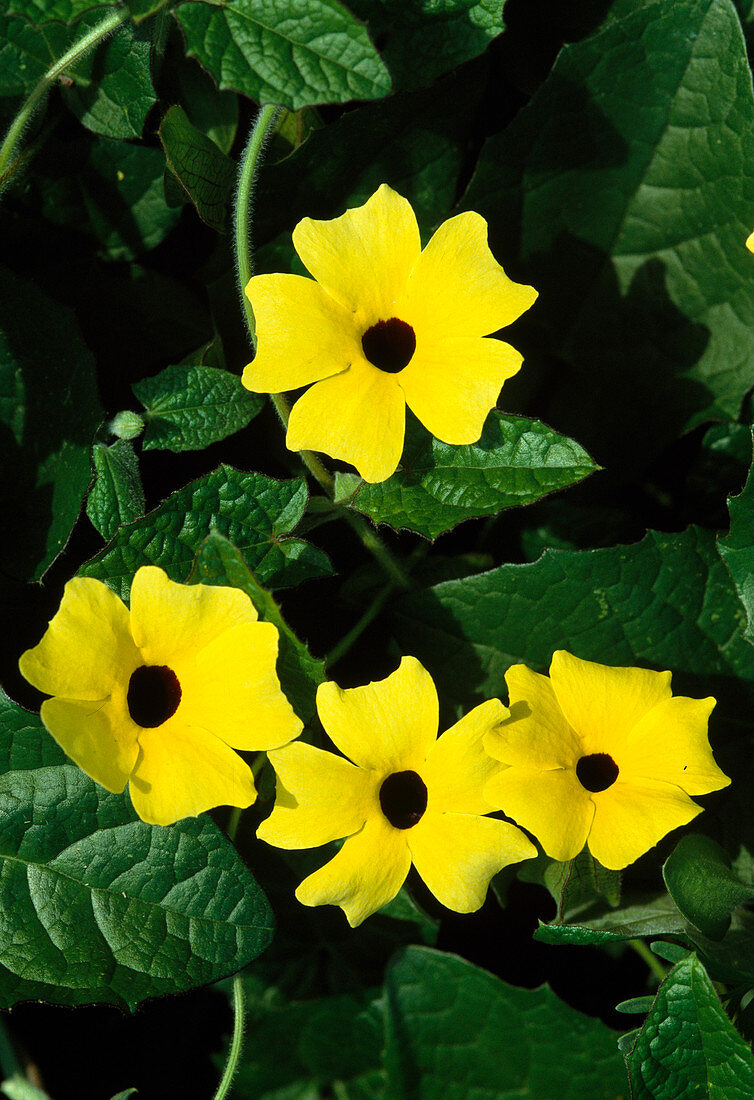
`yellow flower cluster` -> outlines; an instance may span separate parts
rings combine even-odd
[[[537,855],[526,828],[556,860],[571,860],[587,844],[594,857],[607,868],[622,868],[702,811],[689,797],[720,789],[730,782],[715,764],[707,737],[707,721],[715,701],[672,696],[669,672],[607,667],[556,651],[548,678],[518,664],[508,670],[509,708],[495,698],[481,704],[438,737],[439,711],[434,681],[416,658],[406,657],[387,679],[347,690],[326,682],[317,691],[320,722],[341,756],[296,740],[303,727],[282,692],[275,669],[279,636],[274,625],[259,621],[249,598],[237,589],[174,583],[157,567],[143,567],[134,578],[129,609],[103,582],[79,577],[67,583],[61,605],[39,644],[20,657],[21,674],[46,695],[40,717],[55,740],[90,777],[112,792],[128,789],[136,812],[145,821],[164,825],[223,803],[246,808],[256,797],[251,771],[234,750],[266,750],[277,774],[276,804],[257,834],[271,844],[291,850],[344,841],[336,855],[297,888],[303,905],[339,904],[354,927],[397,895],[412,865],[441,903],[461,913],[481,907],[491,878],[505,866]],[[517,824],[489,815],[501,810]]]

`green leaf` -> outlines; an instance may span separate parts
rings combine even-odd
[[[730,860],[723,848],[709,837],[698,834],[690,834],[681,838],[663,867],[663,878],[672,897],[682,914],[706,936],[714,940],[721,940],[730,928],[732,910],[754,898],[754,888],[743,883],[732,869]]]
[[[0,1006],[5,1007],[30,999],[73,1005],[101,1001],[132,1009],[147,997],[187,990],[233,973],[256,957],[271,940],[272,917],[264,895],[227,840],[207,817],[186,819],[170,827],[149,826],[137,819],[126,795],[109,794],[86,777],[76,766],[67,765],[9,772],[0,777],[0,931]]]
[[[151,27],[137,28],[127,22],[118,29],[114,36],[80,61],[70,73],[74,80],[74,86],[63,90],[63,98],[82,124],[94,132],[113,139],[140,138],[148,112],[156,100],[150,69]],[[76,26],[77,38],[97,24],[102,12],[94,12],[81,20]]]
[[[616,1005],[615,1010],[619,1012],[630,1014],[636,1013],[645,1014],[649,1011],[655,998],[650,995],[639,997],[631,998]]]
[[[384,7],[397,19],[411,20],[424,25],[435,19],[442,20],[464,13],[478,5],[478,0],[381,0]]]
[[[578,856],[567,862],[551,861],[544,873],[544,884],[557,904],[557,918],[558,922],[575,920],[578,915],[591,908],[600,899],[604,899],[612,906],[617,906],[620,900],[621,872],[606,869],[597,862],[588,850],[584,849]]]
[[[727,1100],[746,1100],[754,1094],[754,1061],[748,1045],[737,1032],[726,1016],[708,976],[699,960],[692,955],[675,965],[658,992],[653,1005],[632,1049],[624,1055],[635,1100],[669,1100],[676,1097],[718,1097]]]
[[[571,924],[541,924],[534,933],[534,939],[551,944],[596,945],[641,937],[664,935],[678,935],[684,933],[686,924],[672,900],[665,893],[650,902],[626,905],[595,918],[577,921]]]
[[[424,15],[431,14],[433,18],[425,18],[417,25],[387,27],[386,45],[382,51],[385,62],[398,90],[402,91],[429,85],[440,76],[483,53],[493,39],[505,29],[502,6],[497,0],[472,0],[471,3],[457,3],[423,4]],[[403,4],[399,3],[394,6],[396,15],[408,15]],[[437,17],[447,14],[450,18]]]
[[[128,596],[133,575],[140,566],[150,564],[163,568],[173,580],[184,583],[191,570],[195,554],[203,540],[215,529],[236,545],[261,585],[272,587],[295,585],[306,579],[332,573],[330,561],[321,550],[291,535],[304,514],[308,493],[303,478],[281,482],[257,473],[243,473],[223,464],[218,469],[174,493],[144,517],[120,529],[109,545],[82,567],[79,574],[104,580],[125,600]]]
[[[637,544],[586,551],[547,550],[536,563],[502,566],[473,577],[442,583],[422,593],[403,595],[394,612],[393,628],[403,652],[416,654],[444,686],[445,694],[466,705],[481,698],[508,694],[503,677],[510,664],[521,662],[546,671],[554,651],[563,647],[583,659],[624,666],[643,664],[674,671],[674,691],[699,695],[712,694],[719,700],[715,714],[738,714],[751,705],[754,676],[754,651],[741,637],[744,615],[730,578],[715,549],[714,534],[694,527],[676,535],[650,532]]]
[[[66,763],[67,757],[44,727],[38,714],[27,711],[11,700],[0,686],[0,774],[13,771],[23,771]]]
[[[160,126],[159,135],[169,167],[194,205],[199,215],[206,224],[220,232],[225,230],[228,213],[228,206],[233,190],[237,172],[234,162],[218,149],[213,141],[192,125],[183,109],[177,105],[169,109]]]
[[[100,19],[104,18],[105,12],[101,9],[109,7],[112,11],[112,6],[99,3],[95,0],[4,0],[4,9],[9,14],[24,16],[32,25],[39,26],[54,21],[65,23],[71,23],[90,10],[97,9]]]
[[[167,449],[177,452],[201,449],[244,428],[264,405],[264,398],[245,389],[236,375],[218,368],[189,364],[168,367],[156,376],[139,382],[132,387],[134,394],[146,409],[146,427],[144,435],[144,449]]]
[[[682,431],[711,418],[736,418],[751,380],[750,364],[754,355],[754,265],[744,246],[754,210],[754,95],[740,24],[730,0],[680,0],[641,6],[591,37],[562,49],[548,79],[508,128],[486,144],[463,205],[488,217],[493,251],[513,277],[536,286],[541,296],[525,326],[541,367],[528,360],[526,339],[516,343],[527,359],[528,386],[536,393],[538,414],[584,444],[602,465],[643,466]],[[542,357],[543,344],[561,363]]]
[[[164,153],[144,145],[99,138],[50,144],[39,176],[43,215],[55,224],[80,228],[98,240],[103,255],[112,260],[132,260],[158,245],[177,222],[181,210],[169,208],[164,199]]]
[[[13,538],[4,538],[0,555],[0,570],[17,579],[39,579],[66,545],[91,479],[89,456],[92,439],[103,414],[97,398],[93,359],[80,334],[75,314],[46,295],[33,283],[0,268],[0,423],[3,427],[3,440],[0,449],[0,507],[5,515],[13,518]]]
[[[719,551],[730,573],[746,613],[747,620],[746,635],[749,641],[754,642],[754,465],[752,465],[745,486],[739,495],[728,500],[730,518],[730,533],[718,542]],[[752,429],[752,438],[754,441],[754,429]]]
[[[145,19],[156,12],[164,8],[167,4],[172,3],[172,0],[125,0],[127,6],[131,14],[132,18],[137,25]]]
[[[379,98],[391,92],[390,77],[363,26],[335,0],[273,0],[265,5],[258,0],[228,0],[224,4],[187,2],[179,7],[175,13],[185,33],[188,53],[197,57],[224,89],[231,89],[263,103],[274,103],[294,109],[310,105]]]
[[[306,725],[315,714],[316,687],[325,680],[324,663],[312,656],[306,646],[285,622],[279,608],[270,594],[261,587],[235,546],[213,529],[199,547],[196,557],[197,580],[207,583],[227,585],[241,589],[249,596],[261,618],[273,623],[279,630],[279,652],[277,668],[283,690],[299,717]]]
[[[620,943],[625,937],[607,930],[596,930],[577,925],[557,924],[549,925],[541,923],[532,935],[536,941],[551,945],[559,946],[563,945],[574,946],[601,946],[613,943]]]
[[[145,376],[156,372],[166,364],[180,362],[184,356],[192,356],[196,349],[214,336],[205,296],[199,295],[193,287],[138,264],[107,266],[108,279],[103,278],[99,267],[85,284],[90,306],[88,321],[99,345],[108,349],[126,378],[131,376],[126,370],[136,362]],[[114,311],[111,304],[117,300],[120,309]]]
[[[114,536],[118,528],[135,520],[144,515],[145,505],[144,492],[139,472],[138,461],[131,443],[125,439],[120,439],[109,446],[98,442],[93,447],[92,456],[97,478],[87,500],[87,515],[98,532],[108,541]]]
[[[223,153],[228,154],[232,148],[238,125],[239,99],[233,92],[219,90],[214,81],[194,59],[183,56],[173,59],[172,72],[178,86],[181,103],[192,125],[198,129],[213,141]]]
[[[734,491],[739,491],[745,481],[751,465],[752,450],[751,429],[748,425],[728,421],[711,425],[704,433],[698,453],[688,469],[687,490],[690,498],[694,500],[695,514],[709,516],[712,522],[705,521],[703,526],[720,527],[724,524],[721,514],[724,498]]]
[[[40,28],[35,27],[22,17],[9,15],[3,10],[0,14],[0,96],[23,96],[30,92],[50,67],[65,51],[72,42],[71,31],[59,24],[48,24]]]
[[[336,497],[378,522],[385,522],[396,528],[407,528],[433,539],[466,519],[495,514],[509,507],[528,504],[555,490],[574,484],[598,468],[580,446],[535,420],[508,416],[494,411],[488,419],[479,443],[457,448],[440,442],[418,427],[409,432],[399,471],[382,483],[368,484],[349,474],[336,474]]]
[[[338,1095],[351,1096],[344,1090],[366,1073],[381,1069],[382,1021],[379,1007],[372,1002],[379,990],[368,990],[358,994],[344,994],[289,1004],[272,1004],[262,998],[250,1006],[247,1016],[249,1033],[254,1036],[233,1084],[234,1097],[258,1100],[280,1096],[283,1089],[315,1088],[314,1097],[322,1096],[325,1090],[337,1083]],[[305,1096],[307,1091],[297,1092],[282,1095]]]
[[[416,1098],[460,1100],[548,1100],[578,1100],[586,1096],[625,1094],[625,1076],[616,1045],[617,1035],[600,1022],[590,1019],[561,1002],[548,987],[526,991],[506,984],[458,957],[416,946],[405,950],[389,967],[385,985],[387,1094],[409,1100]]]
[[[652,900],[627,905],[602,915],[579,922],[580,926],[595,931],[607,931],[622,938],[631,938],[684,933],[686,926],[681,914],[670,897],[665,892]]]

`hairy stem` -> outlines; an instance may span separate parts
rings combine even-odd
[[[10,181],[17,163],[16,149],[28,124],[45,98],[50,88],[64,73],[87,53],[112,33],[129,18],[129,11],[124,7],[113,11],[101,22],[71,47],[44,75],[32,91],[13,120],[0,147],[0,195]]]
[[[284,109],[275,105],[264,105],[259,112],[242,155],[238,178],[234,210],[234,232],[236,256],[236,266],[241,302],[252,346],[256,348],[256,329],[254,313],[244,291],[253,273],[251,242],[251,212],[257,175],[262,153]]]
[[[245,1007],[245,996],[241,978],[238,974],[234,977],[233,988],[234,1020],[234,1029],[228,1058],[223,1075],[213,1100],[224,1100],[227,1094],[239,1063],[243,1042],[243,1034]]]

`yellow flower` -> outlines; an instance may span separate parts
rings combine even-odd
[[[749,236],[746,241],[746,246],[750,251],[754,252],[754,231]]]
[[[325,730],[347,759],[299,742],[269,753],[277,774],[277,800],[272,814],[259,828],[258,835],[271,844],[288,849],[313,847],[347,837],[336,857],[300,884],[295,895],[304,905],[333,904],[341,906],[354,927],[397,895],[413,862],[427,886],[445,906],[459,912],[475,912],[483,903],[490,878],[506,865],[534,856],[537,850],[519,829],[508,823],[485,816],[492,808],[482,796],[483,785],[498,767],[482,749],[483,736],[508,714],[498,699],[481,704],[438,739],[438,698],[430,675],[414,657],[404,657],[398,669],[383,681],[345,690],[330,682],[318,687],[317,708]]]
[[[702,809],[688,797],[718,790],[731,782],[714,762],[707,736],[707,720],[716,700],[710,698],[699,700],[671,695],[671,672],[602,666],[559,651],[553,655],[549,679],[517,664],[505,674],[510,696],[511,719],[487,735],[484,746],[494,758],[506,765],[486,786],[484,795],[539,839],[547,854],[563,862],[575,857],[587,842],[593,857],[606,868],[619,869],[629,865],[672,830],[691,821]]]
[[[302,725],[281,691],[275,669],[279,635],[273,624],[257,622],[257,614],[248,597],[238,589],[173,583],[159,567],[142,567],[134,576],[129,610],[112,590],[96,579],[76,578],[67,583],[61,604],[40,643],[20,656],[20,673],[39,690],[54,697],[41,703],[41,719],[52,736],[85,773],[109,791],[121,792],[130,781],[130,796],[138,816],[146,822],[165,825],[220,804],[246,807],[257,797],[250,769],[232,749],[259,750],[278,747],[300,734]]]
[[[503,382],[518,371],[523,357],[507,343],[484,337],[511,323],[537,299],[533,288],[511,282],[488,249],[486,220],[471,211],[445,221],[422,252],[416,217],[409,202],[385,184],[363,205],[329,221],[302,220],[293,231],[294,248],[316,281],[287,273],[253,276],[246,289],[258,323],[257,358],[244,370],[243,383],[250,390],[263,393],[287,391],[315,383],[293,406],[286,441],[290,450],[313,449],[353,464],[367,482],[381,482],[396,470],[403,448],[406,404],[435,437],[452,445],[469,444],[479,440],[486,416],[495,405]]]

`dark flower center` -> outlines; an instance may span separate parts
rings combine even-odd
[[[380,321],[368,329],[362,337],[362,345],[365,356],[370,363],[384,372],[397,373],[403,370],[411,360],[416,347],[416,338],[412,326],[394,316],[388,320]]]
[[[604,753],[597,753],[581,757],[578,762],[576,768],[577,778],[585,789],[594,793],[603,791],[610,787],[616,780],[620,771],[612,757]]]
[[[382,812],[392,826],[398,829],[407,829],[416,825],[426,810],[428,797],[426,786],[420,776],[414,771],[405,771],[392,774],[385,779],[380,788],[379,797]]]
[[[128,708],[132,719],[138,725],[144,728],[154,728],[161,725],[176,712],[182,696],[181,686],[173,670],[166,666],[145,665],[135,670],[130,679],[127,697]]]

